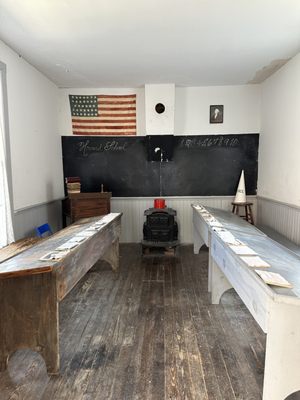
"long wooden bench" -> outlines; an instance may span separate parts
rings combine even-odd
[[[121,214],[108,214],[102,218],[105,223],[100,230],[73,249],[61,260],[40,261],[40,258],[66,242],[76,234],[94,224],[100,217],[81,220],[60,231],[18,255],[0,264],[0,370],[4,370],[7,366],[9,356],[19,348],[30,348],[42,354],[49,374],[57,374],[59,370],[59,303],[94,264],[100,259],[105,260],[111,264],[113,270],[117,270],[119,263],[119,243]]]
[[[197,254],[203,242],[209,246],[209,273],[210,277],[209,288],[213,304],[218,304],[223,293],[233,287],[264,332],[267,333],[263,396],[263,400],[283,400],[289,395],[300,389],[300,376],[299,372],[300,354],[300,257],[283,246],[277,243],[256,228],[242,220],[238,220],[230,213],[210,208],[206,208],[217,220],[239,240],[255,251],[261,258],[272,266],[267,271],[279,273],[293,285],[293,289],[275,287],[266,285],[256,273],[232,249],[229,245],[222,240],[205,220],[198,209],[193,205],[194,243],[194,249]]]

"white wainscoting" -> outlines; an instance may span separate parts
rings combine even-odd
[[[132,242],[136,243],[142,241],[143,229],[143,224],[145,220],[144,211],[149,208],[153,207],[154,197],[133,198],[113,197],[111,204],[111,212],[122,212],[123,214],[121,226],[122,226],[122,231],[120,241],[129,243]],[[177,212],[177,220],[179,228],[179,238],[181,243],[188,244],[193,243],[192,214],[191,203],[198,203],[212,207],[231,211],[233,198],[232,196],[216,196],[214,197],[164,197],[166,201],[167,206],[176,210]],[[253,202],[253,211],[254,217],[256,220],[256,196],[248,196],[248,200]]]
[[[259,225],[267,226],[273,229],[293,242],[300,245],[300,207],[295,206],[275,200],[270,199],[263,197],[257,196],[257,220]]]

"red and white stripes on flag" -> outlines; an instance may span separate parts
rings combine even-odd
[[[71,95],[69,96],[72,118],[72,130],[74,135],[136,135],[136,97],[135,93],[130,95]]]

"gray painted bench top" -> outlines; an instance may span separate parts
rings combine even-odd
[[[272,239],[279,243],[291,251],[295,253],[299,256],[300,256],[300,249],[299,245],[298,245],[287,238],[275,230],[268,226],[262,225],[257,225],[258,229],[265,233],[268,236]]]

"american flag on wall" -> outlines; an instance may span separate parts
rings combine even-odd
[[[130,95],[69,95],[72,119],[72,130],[74,135],[136,135],[136,97],[135,93]]]

